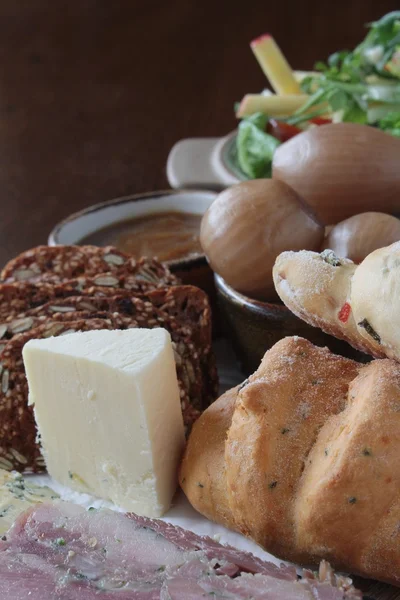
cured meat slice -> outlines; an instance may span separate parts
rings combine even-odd
[[[90,510],[64,502],[38,505],[22,514],[9,531],[4,541],[0,541],[0,597],[9,600],[42,600],[47,597],[56,600],[114,600],[196,600],[209,597],[218,597],[230,599],[311,600],[361,600],[361,594],[353,588],[348,579],[331,577],[324,582],[306,571],[300,580],[293,567],[279,567],[259,560],[249,554],[161,522],[105,510]]]

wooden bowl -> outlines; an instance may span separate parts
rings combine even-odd
[[[236,354],[246,375],[253,373],[258,367],[265,352],[281,339],[288,336],[298,336],[306,338],[316,345],[329,347],[332,352],[363,362],[369,361],[369,357],[357,351],[346,343],[324,333],[320,329],[312,327],[297,317],[282,303],[268,303],[251,299],[235,291],[219,276],[215,274],[215,280],[220,317],[225,336],[231,341]]]

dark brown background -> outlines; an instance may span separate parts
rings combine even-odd
[[[295,68],[311,68],[316,59],[325,57],[334,50],[355,45],[364,35],[363,23],[376,18],[397,6],[389,0],[307,1],[300,2],[257,0],[0,0],[0,264],[25,248],[46,242],[48,232],[59,219],[84,206],[120,195],[166,187],[165,164],[169,149],[181,137],[225,134],[234,127],[233,103],[247,92],[261,90],[266,82],[249,48],[249,40],[266,31],[272,32]]]
[[[56,222],[77,209],[120,195],[166,187],[165,164],[169,149],[180,137],[222,135],[234,127],[233,103],[247,92],[262,90],[265,80],[249,48],[249,40],[267,30],[273,33],[293,66],[306,69],[336,49],[354,46],[364,35],[363,24],[397,7],[395,1],[383,0],[312,1],[224,0],[0,0],[0,264],[27,247],[46,242],[48,232]],[[400,598],[400,591],[379,584],[368,588],[372,598]]]

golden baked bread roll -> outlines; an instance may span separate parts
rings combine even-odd
[[[211,520],[217,521],[229,528],[234,528],[234,524],[225,492],[226,484],[224,453],[220,451],[223,447],[227,432],[230,427],[238,389],[234,387],[209,406],[207,420],[198,420],[193,427],[197,430],[191,442],[187,447],[184,461],[185,465],[191,465],[188,469],[181,468],[180,481],[183,489],[192,489],[192,506],[202,506],[202,513]]]
[[[309,459],[297,490],[294,512],[299,549],[316,556],[333,557],[336,567],[343,568],[351,567],[361,573],[370,575],[377,579],[391,579],[399,585],[400,579],[400,533],[399,529],[400,515],[399,493],[400,485],[400,365],[389,359],[374,361],[362,369],[359,376],[350,384],[347,406],[340,414],[330,417],[321,430],[309,455]]]
[[[306,565],[316,564],[322,559],[328,559],[336,566],[350,572],[400,585],[400,547],[399,543],[400,502],[397,497],[400,481],[400,365],[391,360],[377,360],[366,366],[332,354],[327,348],[318,348],[302,338],[285,338],[267,352],[258,370],[243,384],[223,396],[204,412],[193,428],[180,469],[180,483],[190,502],[202,514],[252,538],[274,555]]]
[[[339,357],[300,338],[286,338],[276,344],[265,356],[259,368],[238,392],[235,408],[225,444],[225,457],[227,492],[231,511],[236,525],[242,533],[251,537],[274,554],[283,555],[290,560],[298,557],[291,555],[293,544],[292,510],[293,492],[304,467],[304,461],[319,429],[331,414],[335,414],[343,408],[349,382],[357,375],[359,367],[358,363]],[[262,477],[254,477],[257,472],[262,473]]]
[[[377,310],[373,286],[378,275],[375,269],[365,269],[363,265],[370,258],[368,257],[358,267],[351,260],[336,257],[332,251],[326,250],[320,254],[308,251],[292,252],[284,252],[278,256],[273,269],[273,277],[276,290],[281,299],[292,312],[310,325],[320,328],[327,333],[350,343],[354,348],[378,358],[393,357],[394,353],[388,353],[387,349],[381,341],[377,342],[376,336],[369,324],[357,309],[353,285],[357,272],[361,268],[363,282],[358,286],[363,291],[356,296],[364,295],[366,300]],[[369,255],[370,256],[383,251],[381,249]],[[384,312],[384,306],[378,304]],[[400,357],[400,339],[399,341],[399,359]]]

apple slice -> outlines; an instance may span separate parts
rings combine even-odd
[[[240,103],[236,116],[240,118],[259,112],[267,115],[270,117],[286,117],[291,115],[303,106],[309,98],[309,96],[303,94],[295,95],[273,95],[251,94],[246,94]]]
[[[283,54],[273,38],[270,34],[264,34],[251,42],[251,48],[258,61],[260,66],[276,93],[284,95],[289,94],[302,94],[300,87],[294,75],[292,70]]]

